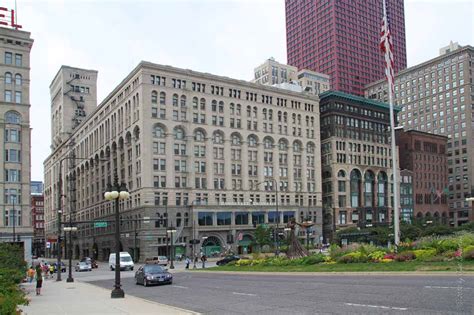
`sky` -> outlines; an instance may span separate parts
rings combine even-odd
[[[250,80],[253,75],[253,69],[271,56],[281,63],[286,63],[286,40],[284,0],[115,0],[65,0],[61,1],[31,0],[17,0],[18,21],[35,41],[31,54],[31,74],[30,91],[32,139],[31,168],[32,180],[43,180],[43,162],[51,152],[49,85],[61,65],[98,70],[98,103],[104,99],[141,60],[246,80]],[[437,56],[439,48],[448,45],[451,40],[464,44],[474,45],[474,0],[405,0],[405,16],[408,66],[413,66]],[[2,0],[2,6],[14,8],[15,0]]]

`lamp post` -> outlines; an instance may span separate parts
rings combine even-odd
[[[175,228],[171,226],[172,227],[167,228],[167,235],[169,232],[170,236],[171,243],[170,254],[170,269],[174,269],[174,242],[174,238],[173,233],[176,233],[176,229]]]
[[[63,228],[64,232],[69,232],[69,243],[67,247],[68,247],[69,265],[69,272],[67,280],[67,282],[74,282],[74,280],[72,276],[72,232],[76,232],[77,231],[77,227],[75,227],[71,226],[71,218],[70,221],[70,226],[66,227]],[[58,267],[58,273],[61,272],[61,267]]]
[[[63,186],[62,179],[62,165],[65,158],[62,158],[59,163],[59,168],[58,189],[58,193],[57,200],[58,204],[57,219],[57,225],[58,223],[57,230],[57,265],[59,270],[57,276],[56,281],[61,281],[61,270],[60,272],[61,264],[61,227],[62,221],[61,223],[62,215],[62,184]]]
[[[124,292],[121,287],[120,270],[120,219],[119,206],[120,200],[127,199],[130,195],[126,187],[126,184],[124,183],[119,184],[117,170],[115,170],[114,179],[114,183],[112,186],[110,183],[107,185],[107,189],[104,194],[104,198],[109,201],[115,200],[115,253],[116,251],[115,260],[115,281],[114,288],[111,293],[111,298],[124,298]]]
[[[194,212],[194,208],[193,208],[195,200],[193,200],[190,205],[191,212],[190,214],[192,222],[192,237],[191,241],[192,247],[192,255],[193,265],[193,269],[196,269],[196,262],[195,255],[196,257],[195,250],[195,246],[197,242],[196,238],[195,237],[195,229]]]

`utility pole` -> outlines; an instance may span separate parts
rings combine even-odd
[[[62,221],[61,223],[62,209],[62,184],[63,186],[62,179],[62,166],[64,158],[62,158],[59,163],[59,171],[58,188],[58,192],[57,201],[58,203],[57,220],[58,227],[57,231],[58,235],[57,236],[57,267],[58,271],[56,281],[61,281],[61,229]]]

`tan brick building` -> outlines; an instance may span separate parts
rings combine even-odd
[[[14,239],[24,247],[26,261],[31,259],[33,232],[30,202],[30,171],[31,167],[30,154],[31,145],[30,112],[30,52],[33,44],[33,40],[28,32],[0,27],[0,72],[2,78],[0,82],[0,133],[2,154],[0,154],[0,162],[3,166],[0,170],[1,185],[0,198],[1,207],[0,224],[0,241],[11,243]]]
[[[104,220],[112,218],[112,203],[104,201],[103,192],[117,170],[120,179],[126,183],[132,196],[121,203],[121,216],[125,220],[122,226],[122,248],[132,253],[134,249],[134,235],[137,230],[138,248],[140,258],[166,252],[165,225],[177,227],[175,238],[178,253],[190,253],[189,240],[207,238],[196,249],[223,251],[231,247],[237,252],[250,252],[254,227],[259,224],[274,226],[279,221],[279,228],[293,216],[300,218],[308,216],[317,223],[313,239],[318,240],[322,232],[320,165],[319,111],[319,97],[207,74],[142,61],[109,95],[72,130],[64,130],[71,135],[58,144],[45,162],[45,193],[46,233],[54,239],[56,232],[57,189],[59,160],[74,150],[75,157],[88,160],[64,160],[64,192],[75,204],[64,201],[66,221],[70,211],[74,213],[74,220]],[[114,245],[113,236],[114,224],[107,227],[94,229],[91,225],[81,225],[74,247],[75,256],[92,255],[105,260]],[[151,223],[135,223],[129,220],[151,217]],[[51,85],[71,89],[62,79]],[[276,205],[277,188],[274,183],[278,183],[278,213]],[[87,73],[75,68],[71,72]],[[72,119],[63,115],[62,121]]]

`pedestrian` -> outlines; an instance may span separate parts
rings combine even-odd
[[[205,268],[205,264],[207,260],[207,258],[205,254],[201,256],[202,266],[203,270]]]
[[[33,266],[30,266],[30,267],[27,272],[28,280],[29,283],[32,283],[33,279],[35,275],[35,269],[34,271]]]
[[[186,257],[185,261],[186,265],[185,269],[189,269],[190,262],[191,262],[189,258],[189,257],[186,256]]]
[[[43,281],[43,275],[42,270],[40,266],[39,265],[36,269],[36,295],[40,295],[41,294],[41,290]]]
[[[50,275],[53,280],[54,277],[54,266],[52,265],[50,265],[49,269]]]

